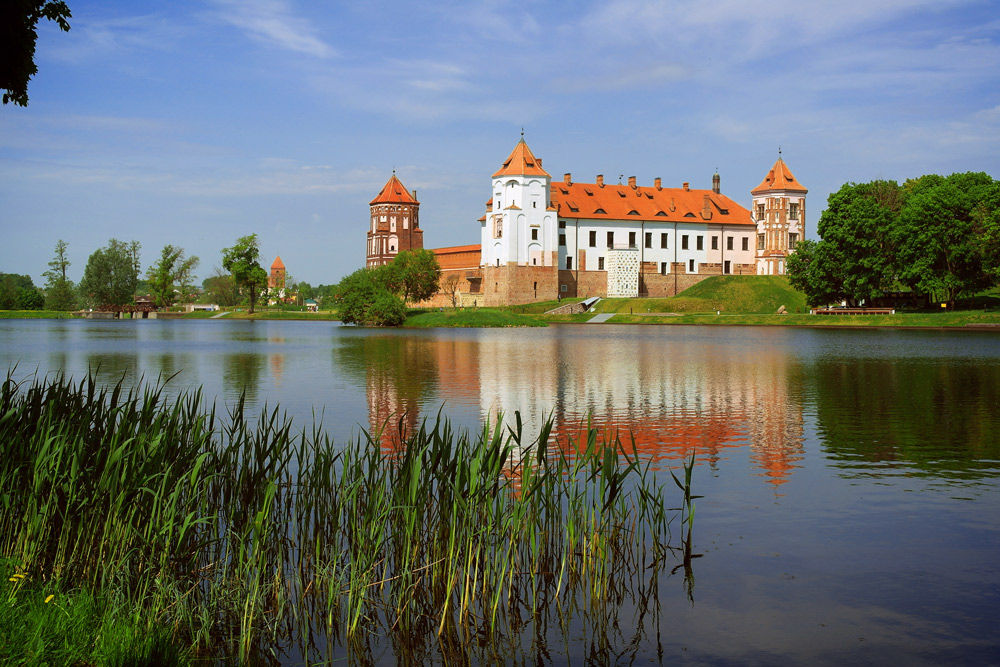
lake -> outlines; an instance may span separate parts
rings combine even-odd
[[[104,382],[132,384],[169,377],[168,394],[200,386],[220,409],[233,405],[242,392],[252,410],[278,405],[304,428],[321,418],[326,430],[340,443],[388,423],[382,444],[393,447],[395,433],[441,413],[469,430],[519,411],[528,435],[551,417],[557,437],[576,433],[589,422],[633,442],[641,457],[662,473],[695,455],[694,492],[705,497],[697,501],[692,575],[661,577],[656,612],[636,627],[614,624],[610,636],[595,638],[584,628],[569,642],[551,642],[540,662],[688,662],[722,664],[902,662],[909,664],[1000,663],[1000,462],[1000,334],[978,331],[563,325],[541,329],[380,331],[323,322],[192,320],[0,320],[0,361],[19,377],[61,371],[80,377],[90,369]]]

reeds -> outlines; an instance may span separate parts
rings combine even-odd
[[[640,461],[635,448],[586,426],[579,437],[552,447],[548,423],[536,438],[525,439],[518,413],[509,427],[500,420],[475,434],[456,432],[440,414],[388,452],[381,447],[383,433],[367,433],[345,446],[335,446],[318,425],[300,432],[275,408],[247,420],[240,400],[220,418],[196,391],[165,402],[160,386],[99,388],[92,376],[75,383],[60,376],[17,383],[9,374],[0,391],[0,553],[32,576],[63,588],[89,587],[101,592],[149,628],[171,627],[176,640],[208,655],[235,655],[243,661],[292,653],[313,660],[346,653],[364,658],[377,643],[419,663],[421,655],[475,649],[504,658],[504,647],[521,643],[526,628],[554,627],[565,635],[574,622],[606,633],[626,599],[633,614],[649,613],[659,574],[678,547],[671,545],[670,525],[677,512],[666,508],[657,477]],[[684,511],[690,559],[691,479],[687,469]]]

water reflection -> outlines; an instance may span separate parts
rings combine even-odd
[[[813,378],[819,432],[831,457],[844,468],[869,468],[874,463],[885,471],[901,464],[928,472],[969,474],[971,470],[995,468],[1000,457],[1000,424],[997,419],[997,408],[1000,404],[1000,374],[987,371],[982,364],[959,359],[947,360],[851,360],[829,359],[816,363]]]
[[[266,355],[253,352],[239,352],[223,355],[222,360],[223,371],[222,376],[226,399],[232,400],[244,393],[248,403],[252,405],[256,403],[261,384],[261,377],[265,367]]]
[[[556,330],[533,335],[501,331],[481,331],[474,337],[375,334],[342,337],[333,349],[334,370],[347,374],[366,388],[369,429],[377,430],[389,424],[382,443],[389,447],[398,439],[444,403],[475,401],[482,419],[494,423],[503,416],[510,422],[516,410],[520,413],[526,437],[536,436],[545,420],[552,417],[560,445],[567,448],[571,435],[579,442],[588,425],[618,435],[648,461],[672,465],[693,453],[714,467],[729,449],[749,447],[762,476],[777,488],[800,463],[803,447],[802,372],[785,350],[767,348],[751,359],[742,346],[714,346],[695,341],[642,337],[621,339]]]

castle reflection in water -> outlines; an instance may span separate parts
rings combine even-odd
[[[785,350],[762,348],[749,355],[741,345],[725,346],[639,337],[623,346],[594,335],[574,336],[563,331],[557,336],[523,337],[488,331],[476,339],[457,337],[450,339],[389,336],[365,339],[365,381],[371,430],[383,429],[381,440],[385,448],[399,447],[400,431],[411,432],[426,418],[433,419],[440,405],[478,402],[481,418],[495,424],[501,414],[509,425],[519,410],[527,441],[537,436],[544,421],[552,416],[554,437],[549,446],[569,447],[568,435],[578,442],[588,423],[607,434],[617,433],[628,450],[633,439],[641,458],[659,467],[672,466],[694,453],[699,460],[713,466],[720,458],[748,455],[762,477],[777,489],[796,468],[803,455],[802,374]]]

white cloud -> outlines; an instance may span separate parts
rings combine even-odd
[[[243,30],[252,38],[280,48],[320,58],[327,58],[338,55],[336,51],[316,35],[316,30],[307,19],[293,15],[288,3],[282,0],[215,0],[215,4],[219,6],[218,16],[223,20]]]

